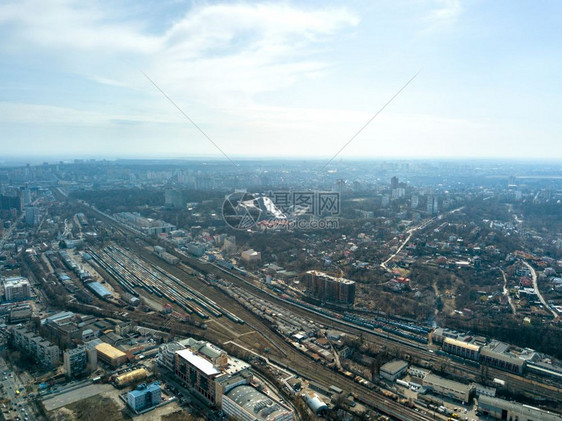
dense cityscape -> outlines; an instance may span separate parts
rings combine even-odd
[[[75,160],[0,167],[1,226],[0,385],[3,419],[37,420],[157,420],[390,420],[461,419],[562,420],[562,173],[558,161],[444,160],[379,160],[324,162],[312,160],[241,160],[236,166],[222,160]]]

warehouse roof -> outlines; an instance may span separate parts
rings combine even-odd
[[[429,386],[437,386],[464,393],[469,390],[474,386],[472,385],[468,385],[458,382],[451,380],[446,379],[431,373],[428,373],[423,380],[423,384]]]
[[[112,296],[111,292],[98,282],[92,282],[88,284],[86,284],[94,293],[103,298],[107,296]]]
[[[402,370],[408,366],[408,363],[404,361],[400,360],[396,360],[385,364],[381,366],[380,371],[388,372],[389,373],[393,374],[398,372]]]
[[[257,420],[266,420],[273,419],[278,415],[288,410],[275,402],[268,396],[260,392],[253,387],[248,385],[240,385],[227,392],[226,395],[237,404],[251,414]]]
[[[115,359],[126,356],[126,354],[118,349],[114,347],[109,344],[103,342],[95,346],[95,348],[98,352],[103,354],[112,359]]]

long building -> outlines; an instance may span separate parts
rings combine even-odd
[[[60,360],[60,350],[58,346],[53,344],[42,337],[33,332],[31,332],[24,328],[16,328],[11,330],[12,338],[15,347],[23,351],[34,359],[38,363],[44,367],[51,368],[59,364]]]
[[[465,342],[457,339],[446,337],[443,343],[443,350],[451,354],[461,356],[461,357],[477,361],[479,360],[480,352],[480,346],[470,343]]]
[[[480,396],[478,399],[478,410],[486,416],[502,420],[521,421],[537,420],[544,421],[562,421],[562,415],[560,414],[547,411],[527,405],[523,405],[519,403],[515,402],[506,401],[498,398],[486,396]]]
[[[423,379],[423,386],[436,394],[448,397],[458,401],[469,402],[470,397],[473,389],[473,385],[467,385],[440,377],[429,372]]]
[[[337,278],[322,272],[312,270],[305,273],[303,279],[307,288],[307,292],[310,296],[319,300],[339,304],[346,304],[351,305],[354,303],[356,286],[354,281],[343,278]]]
[[[480,353],[480,360],[483,364],[503,370],[518,374],[522,374],[526,365],[526,361],[515,354],[509,351],[510,345],[499,341],[495,341],[481,348]]]

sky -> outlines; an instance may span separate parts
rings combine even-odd
[[[171,158],[210,157],[235,160],[244,157],[300,157],[330,159],[347,143],[336,159],[441,157],[562,159],[562,3],[558,1],[470,0],[228,1],[182,1],[176,0],[132,1],[3,0],[0,4],[0,141],[3,157],[40,157]]]

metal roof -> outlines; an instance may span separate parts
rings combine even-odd
[[[95,293],[99,296],[103,298],[104,297],[113,295],[111,293],[111,292],[98,282],[92,282],[88,284],[85,284]]]
[[[255,420],[264,420],[275,419],[276,416],[288,411],[287,409],[274,401],[268,396],[260,392],[252,386],[246,385],[241,385],[236,387],[235,387],[226,393],[226,396],[253,416],[255,417]]]

